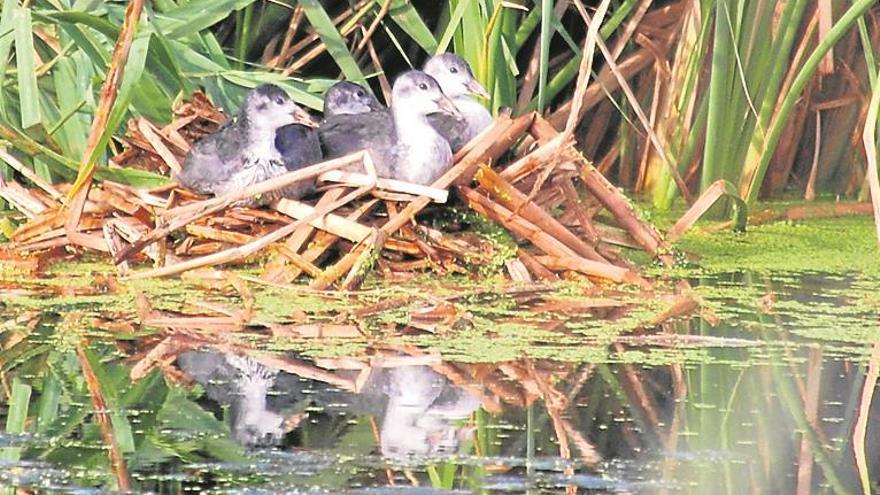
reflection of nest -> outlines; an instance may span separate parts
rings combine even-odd
[[[262,278],[273,283],[289,283],[303,274],[311,278],[311,288],[357,288],[370,267],[376,263],[386,277],[395,281],[423,270],[471,272],[471,267],[488,265],[501,257],[492,242],[460,230],[455,219],[449,229],[440,230],[412,220],[432,202],[447,202],[449,187],[475,212],[495,222],[521,242],[516,256],[505,263],[513,280],[552,280],[565,273],[578,273],[594,279],[646,284],[617,253],[619,246],[634,247],[665,259],[665,245],[655,230],[639,218],[627,199],[572,147],[571,142],[535,113],[513,119],[503,116],[456,155],[456,165],[430,187],[376,178],[366,156],[361,153],[311,166],[221,197],[202,199],[172,185],[143,190],[106,180],[91,189],[75,238],[76,244],[111,254],[122,274],[128,275],[128,263],[150,259],[159,267],[130,274],[132,278],[173,275],[196,268],[241,262],[258,253],[273,253]],[[179,168],[192,140],[216,128],[224,117],[200,94],[178,110],[176,121],[161,129],[142,118],[131,122],[127,149],[114,158],[114,164],[127,168],[143,168],[163,174]],[[63,191],[34,177],[35,189],[26,189],[13,180],[0,184],[0,194],[31,219],[14,233],[14,247],[24,252],[70,245]],[[318,176],[329,185],[321,197],[309,203],[284,199],[273,203],[274,211],[241,207],[242,202]],[[362,162],[365,173],[341,172],[339,168]]]

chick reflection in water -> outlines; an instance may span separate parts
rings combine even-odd
[[[269,368],[249,357],[213,351],[189,351],[178,357],[177,364],[181,369],[204,387],[208,398],[228,408],[231,430],[236,441],[248,448],[279,446],[283,444],[289,425],[297,423],[289,419],[299,417],[307,409],[334,416],[368,415],[380,418],[380,442],[382,455],[395,460],[404,460],[414,457],[441,457],[457,453],[462,442],[472,434],[472,429],[458,424],[480,406],[478,400],[427,366],[403,366],[391,368],[373,368],[366,382],[359,393],[341,390],[325,383]],[[339,371],[339,375],[349,374],[352,379],[358,374],[354,371]],[[321,421],[320,413],[311,419],[314,423]]]

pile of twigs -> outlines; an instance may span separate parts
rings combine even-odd
[[[31,176],[36,187],[29,189],[12,180],[0,185],[0,195],[30,219],[12,235],[10,247],[22,253],[77,245],[111,255],[122,276],[133,278],[172,276],[192,269],[240,264],[260,255],[270,255],[262,277],[271,282],[288,283],[307,275],[313,289],[355,289],[375,263],[383,276],[397,280],[425,270],[469,272],[474,265],[489,264],[495,257],[493,244],[476,235],[443,232],[420,220],[430,203],[451,203],[454,195],[474,211],[506,228],[519,242],[517,256],[505,262],[512,280],[551,280],[569,272],[609,281],[647,284],[618,253],[620,246],[640,248],[654,257],[667,258],[663,241],[654,229],[639,218],[627,198],[576,151],[569,135],[557,132],[538,114],[530,114],[514,119],[503,116],[456,155],[455,166],[429,187],[376,178],[367,154],[361,153],[320,163],[221,197],[204,199],[174,185],[144,190],[104,180],[90,189],[77,228],[77,242],[72,244],[64,223],[68,220],[65,191]],[[113,159],[116,164],[164,171],[178,169],[191,141],[222,123],[222,115],[198,98],[181,109],[175,122],[161,129],[141,118],[131,123],[127,149]],[[318,176],[322,194],[309,201],[279,200],[269,210],[237,206],[243,201]],[[363,167],[363,174],[339,170],[354,163]],[[131,270],[131,263],[153,263],[150,270]]]

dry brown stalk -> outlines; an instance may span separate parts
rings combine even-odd
[[[168,276],[181,273],[191,269],[238,261],[245,258],[269,245],[282,239],[293,232],[301,225],[332,211],[341,206],[369,192],[372,187],[364,187],[356,190],[329,206],[321,210],[317,210],[310,215],[272,232],[248,244],[229,249],[199,258],[188,260],[177,264],[134,274],[128,279],[137,279]]]
[[[367,167],[368,155],[364,152],[359,152],[348,156],[324,162],[278,176],[248,187],[240,191],[235,191],[225,195],[165,211],[162,216],[173,219],[165,225],[150,232],[124,250],[114,261],[118,263],[151,244],[166,237],[170,233],[194,221],[226,208],[244,199],[263,194],[282,188],[294,183],[310,179],[319,175],[324,172],[362,161]],[[309,222],[318,217],[312,217],[305,221]]]
[[[92,248],[95,244],[89,237],[78,232],[78,227],[96,168],[93,157],[104,133],[117,96],[118,88],[122,81],[128,55],[145,1],[146,0],[132,0],[126,8],[123,23],[101,91],[99,100],[80,164],[80,173],[71,193],[72,200],[69,205],[68,218],[65,224],[65,230],[70,242]]]
[[[4,180],[0,179],[0,197],[6,200],[15,208],[31,220],[35,219],[48,210],[48,207],[28,190],[12,179]]]
[[[301,247],[308,241],[315,229],[309,224],[305,224],[298,229],[284,242],[288,252],[298,253]],[[284,275],[286,271],[286,258],[275,257],[269,261],[261,278],[271,281],[283,281]],[[320,208],[325,206],[340,198],[345,192],[345,188],[340,187],[336,188],[332,188],[323,194],[316,203],[315,208]],[[299,275],[298,273],[287,281],[295,279]],[[315,260],[304,259],[304,261],[310,262]],[[277,206],[281,202],[275,202]]]
[[[139,118],[137,121],[137,128],[168,167],[172,171],[176,174],[181,171],[181,166],[175,155],[165,145],[158,131],[155,126],[144,118]]]
[[[322,256],[337,242],[339,238],[331,234],[324,232],[319,232],[311,246],[302,254],[303,258],[312,262],[318,259]],[[378,203],[377,199],[364,204],[349,215],[347,219],[354,221],[366,214]],[[295,270],[291,270],[284,274],[287,279],[292,280],[299,276],[301,271]]]
[[[47,193],[56,201],[65,205],[66,201],[65,196],[49,183],[44,180],[38,175],[5,150],[0,149],[0,158],[10,166]],[[0,179],[0,188],[3,185],[1,177]]]
[[[563,194],[567,206],[567,210],[574,213],[588,242],[595,245],[599,242],[599,234],[592,222],[592,218],[581,204],[578,194],[570,177],[566,176],[561,176],[553,180]]]
[[[619,282],[624,280],[635,281],[629,270],[612,265],[606,262],[599,262],[585,259],[555,238],[523,218],[516,216],[509,210],[471,189],[459,186],[459,190],[470,203],[472,209],[500,223],[513,234],[521,239],[527,240],[543,251],[552,255],[544,260],[550,262],[561,269],[574,269],[595,276]],[[539,263],[542,258],[538,257]]]
[[[357,247],[362,251],[359,257],[352,266],[344,281],[340,285],[340,289],[348,291],[359,289],[368,271],[371,267],[371,260],[379,254],[383,248],[385,236],[380,230],[374,229],[373,234],[363,241],[362,245]]]
[[[448,198],[448,191],[444,189],[438,189],[393,179],[381,178],[375,180],[377,189],[408,194],[416,196],[424,196],[429,197],[434,201],[438,203],[445,203]],[[322,174],[318,179],[325,182],[335,182],[350,186],[363,186],[370,183],[371,179],[369,175],[336,170]]]
[[[559,279],[555,274],[542,264],[535,259],[535,257],[521,248],[518,251],[518,257],[523,263],[532,275],[542,280],[549,281],[555,281]]]
[[[590,193],[606,207],[621,227],[629,233],[640,246],[653,256],[664,255],[668,247],[653,227],[639,219],[630,201],[586,160],[582,158],[579,162],[581,169],[581,178]],[[671,259],[664,262],[671,263]]]
[[[490,168],[482,166],[475,177],[484,190],[490,192],[496,201],[537,226],[582,256],[595,261],[607,262],[594,248],[575,235],[542,208],[529,200],[527,196],[514,187]]]
[[[605,262],[599,262],[582,258],[581,257],[549,256],[535,256],[537,261],[549,269],[555,271],[576,271],[588,275],[611,280],[618,283],[623,282],[637,282],[638,278],[631,272],[625,268],[618,267]]]
[[[724,195],[725,185],[725,180],[720,180],[715,182],[700,195],[700,196],[666,234],[667,241],[672,242],[676,241],[696,223],[696,221]]]
[[[125,493],[130,492],[131,488],[130,480],[125,461],[120,448],[116,440],[111,420],[107,413],[107,406],[97,377],[83,349],[88,346],[88,342],[79,342],[76,348],[83,376],[90,394],[95,417],[103,442],[107,446],[111,467],[117,482],[118,491]]]

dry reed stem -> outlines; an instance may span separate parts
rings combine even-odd
[[[298,253],[301,248],[308,240],[312,235],[315,230],[310,224],[305,224],[295,231],[285,242],[285,249],[290,253]],[[289,271],[286,266],[285,258],[276,256],[269,261],[261,277],[265,280],[272,281],[282,281],[285,276]],[[316,202],[315,208],[320,208],[325,206],[340,198],[345,192],[345,188],[340,187],[336,188],[332,188],[324,193]],[[310,263],[315,260],[303,257],[303,261]],[[289,280],[293,280],[298,276],[300,272],[296,272]],[[279,200],[276,205],[282,204]],[[321,233],[328,235],[325,231]],[[350,217],[345,219],[352,220]],[[300,269],[302,271],[309,271]]]
[[[103,442],[107,448],[112,471],[117,482],[117,487],[120,492],[126,493],[131,491],[130,480],[123,455],[115,437],[111,420],[107,413],[107,406],[97,377],[89,362],[84,350],[84,342],[79,342],[76,347],[77,354],[85,382],[89,391],[95,416]]]
[[[866,375],[860,399],[856,423],[853,430],[853,452],[856,462],[856,466],[862,486],[862,490],[865,495],[869,495],[872,491],[869,473],[866,446],[866,438],[870,417],[870,410],[880,370],[880,343],[874,343],[868,365],[868,371]]]
[[[131,275],[128,279],[138,279],[169,276],[196,268],[238,261],[285,237],[293,232],[301,225],[311,221],[369,192],[372,187],[364,187],[356,190],[325,208],[314,212],[302,219],[280,228],[248,244],[229,249],[198,258],[189,260],[173,265]]]
[[[594,248],[575,235],[546,211],[488,167],[482,166],[475,176],[478,183],[495,198],[498,202],[534,224],[582,256],[598,262],[608,262]]]
[[[652,227],[638,218],[634,208],[628,199],[621,194],[618,189],[596,170],[594,166],[585,159],[581,159],[579,163],[581,168],[581,178],[590,193],[606,207],[621,227],[629,233],[640,246],[653,256],[663,255],[668,249],[666,244]],[[672,260],[663,260],[668,264]]]
[[[310,222],[310,226],[356,243],[360,242],[370,235],[371,229],[357,222],[349,220],[336,214],[328,214]],[[273,205],[273,209],[291,217],[295,219],[300,220],[313,213],[316,208],[295,200],[285,199],[280,199]],[[299,241],[296,250],[301,246],[303,241]],[[298,230],[295,234],[301,231]]]
[[[567,207],[567,211],[572,211],[577,219],[588,242],[594,245],[599,242],[599,233],[593,223],[591,217],[580,203],[580,199],[572,181],[570,177],[566,176],[561,176],[554,179],[554,182],[563,194]]]
[[[67,202],[65,196],[49,183],[44,180],[38,175],[16,158],[5,150],[0,149],[0,158],[10,166],[51,196],[53,200],[63,204]],[[2,178],[0,178],[0,187],[2,187]]]
[[[123,23],[101,91],[95,115],[80,163],[80,170],[76,182],[70,192],[72,200],[68,206],[68,218],[65,224],[65,231],[70,242],[93,248],[94,242],[90,241],[90,237],[78,232],[79,223],[97,165],[92,159],[102,135],[105,131],[124,74],[127,57],[134,38],[135,31],[138,24],[145,0],[132,0],[126,8]]]
[[[437,203],[445,203],[448,198],[448,191],[444,189],[439,189],[403,181],[385,178],[379,178],[375,180],[377,189],[408,194],[416,196],[425,196],[430,198]],[[334,171],[326,172],[319,177],[319,181],[330,182],[335,182],[350,186],[363,186],[372,182],[369,175],[335,170]]]
[[[366,165],[369,160],[366,152],[359,152],[348,156],[324,162],[278,176],[245,188],[239,191],[234,191],[227,194],[181,207],[173,208],[164,212],[161,216],[173,218],[169,223],[150,232],[124,250],[114,261],[117,263],[140,251],[149,245],[165,237],[172,232],[192,222],[228,207],[241,200],[280,189],[294,183],[310,179],[328,171],[361,161]],[[306,221],[313,220],[318,217],[313,217]]]
[[[601,40],[599,33],[599,29],[610,4],[610,0],[602,0],[595,12],[594,22],[589,26],[584,41],[584,45],[572,102],[572,106],[562,133],[566,139],[572,136],[583,115],[581,109],[584,104],[584,96],[588,86],[597,42]],[[579,0],[574,0],[578,10],[583,10],[583,6]]]
[[[174,154],[165,145],[159,133],[152,124],[146,118],[139,118],[137,121],[137,128],[153,149],[173,173],[178,174],[181,170],[181,166]]]
[[[723,196],[725,191],[725,180],[718,180],[705,190],[695,202],[691,206],[669,230],[666,235],[667,242],[673,242],[677,240],[695,224],[715,203],[719,199]]]

